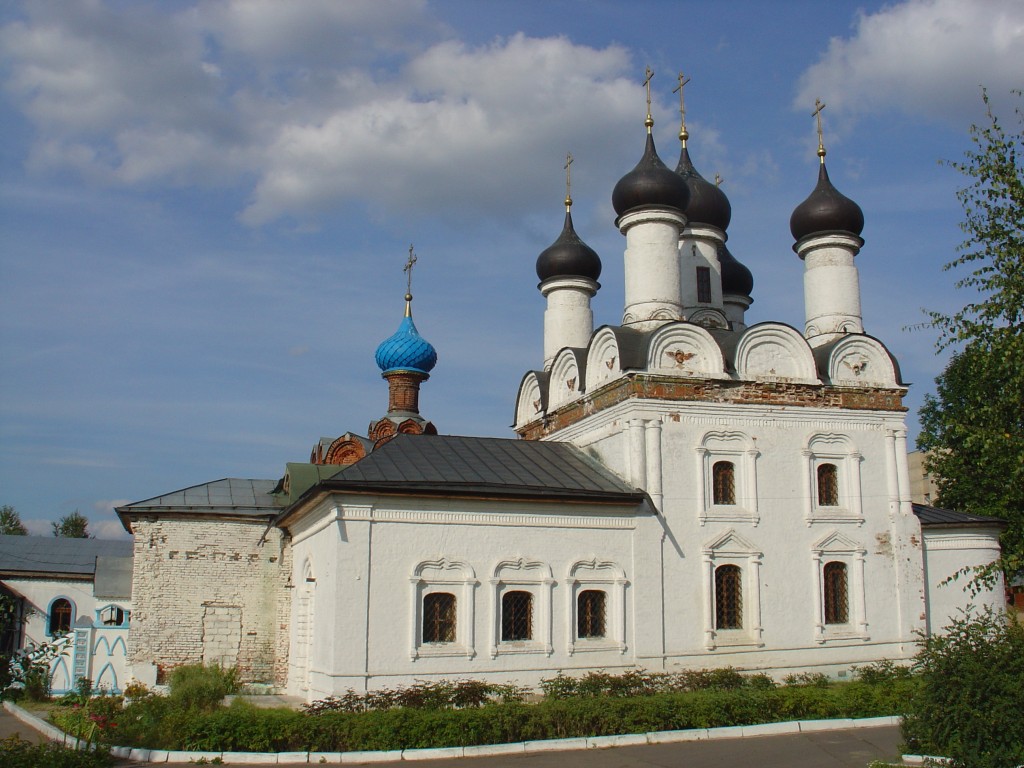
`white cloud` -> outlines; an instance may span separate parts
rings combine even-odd
[[[7,89],[37,129],[29,166],[40,172],[71,169],[94,181],[117,185],[200,184],[233,188],[249,199],[241,218],[257,225],[288,216],[303,220],[358,200],[380,210],[505,212],[531,202],[538,184],[550,181],[538,153],[559,145],[572,150],[582,164],[589,149],[597,162],[606,158],[616,129],[637,123],[642,96],[627,51],[618,45],[596,50],[561,37],[532,38],[519,34],[474,48],[446,38],[444,25],[431,19],[422,0],[339,2],[333,0],[208,2],[163,13],[155,6],[108,7],[103,0],[62,3],[29,2],[25,19],[8,23],[0,31],[8,62]]]
[[[850,38],[832,38],[824,57],[801,76],[795,106],[809,111],[818,96],[833,110],[854,115],[893,111],[941,119],[961,128],[980,110],[980,86],[985,86],[996,98],[1006,96],[1012,88],[1020,88],[1024,47],[1024,4],[1018,0],[908,0],[871,14],[859,14]]]

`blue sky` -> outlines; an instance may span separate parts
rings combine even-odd
[[[439,363],[421,395],[421,410],[443,433],[510,436],[514,396],[522,373],[541,364],[543,300],[536,289],[535,258],[561,231],[565,153],[572,151],[575,228],[605,263],[595,323],[621,321],[623,239],[613,226],[610,189],[640,158],[644,137],[643,68],[651,65],[658,151],[671,166],[678,159],[676,73],[685,71],[690,154],[705,178],[720,173],[733,207],[729,248],[755,275],[751,320],[803,324],[801,263],[791,249],[788,215],[813,187],[816,175],[814,99],[823,99],[829,172],[835,185],[865,209],[865,246],[859,257],[865,328],[894,351],[911,386],[909,423],[943,365],[930,332],[903,329],[922,320],[921,308],[953,309],[968,300],[941,269],[961,240],[957,173],[939,162],[963,157],[970,125],[983,117],[979,85],[988,86],[996,111],[1009,117],[1024,58],[1024,4],[1016,0],[910,0],[894,3],[601,1],[233,0],[190,2],[44,1],[4,4],[0,17],[0,455],[0,503],[13,504],[37,533],[76,508],[89,516],[96,534],[117,535],[113,505],[224,477],[277,478],[288,461],[304,461],[319,437],[362,431],[386,410],[386,388],[373,361],[374,349],[401,321],[406,249],[415,243],[414,312],[419,329],[439,350]]]

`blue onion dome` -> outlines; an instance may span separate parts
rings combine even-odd
[[[378,346],[375,355],[376,364],[385,373],[404,371],[427,374],[434,368],[437,362],[437,353],[434,347],[419,334],[412,319],[410,305],[411,295],[407,294],[406,313],[397,331]]]
[[[718,247],[717,254],[721,266],[722,290],[724,295],[738,295],[750,297],[753,289],[753,277],[751,271],[734,257],[724,243]]]
[[[790,226],[793,237],[798,241],[812,234],[827,232],[847,232],[857,236],[861,234],[864,224],[863,212],[858,204],[841,194],[831,183],[823,160],[820,165],[817,185],[810,195],[796,207],[791,216]]]
[[[612,202],[616,214],[620,216],[632,210],[655,207],[676,209],[683,214],[689,201],[689,189],[680,175],[670,170],[657,155],[652,134],[648,133],[646,145],[643,156],[635,168],[620,179],[613,189]]]
[[[685,211],[685,215],[690,223],[709,225],[725,231],[731,220],[731,204],[726,196],[717,185],[709,182],[700,175],[694,167],[690,159],[687,147],[683,144],[676,171],[685,181],[689,190],[689,202]]]
[[[567,209],[563,230],[557,239],[539,255],[536,264],[536,272],[542,282],[554,277],[571,276],[585,277],[595,281],[599,278],[602,268],[601,260],[596,252],[580,239],[573,227],[571,212]]]

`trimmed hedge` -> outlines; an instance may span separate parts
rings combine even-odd
[[[381,750],[458,746],[754,724],[789,720],[898,715],[918,683],[912,679],[901,679],[874,685],[857,681],[826,687],[811,686],[717,689],[616,698],[603,696],[546,700],[536,704],[504,703],[464,709],[422,709],[400,708],[379,711],[306,713],[280,709],[260,709],[241,701],[210,712],[168,710],[158,698],[127,706],[119,719],[118,741],[123,744],[168,749],[223,751],[336,751]],[[162,708],[161,717],[144,710],[151,705]]]

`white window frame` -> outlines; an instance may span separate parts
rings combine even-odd
[[[567,652],[571,656],[578,652],[616,651],[623,655],[626,651],[626,601],[625,594],[628,583],[623,569],[616,563],[593,558],[574,562],[568,570],[566,580],[568,589],[567,622]],[[605,592],[606,625],[604,638],[578,638],[578,600],[581,593],[588,590],[596,590]]]
[[[760,522],[757,487],[756,460],[760,454],[751,438],[742,432],[730,431],[707,432],[696,449],[697,459],[697,474],[700,487],[699,499],[701,503],[699,517],[702,526],[710,522],[746,522],[756,527]],[[735,504],[715,504],[713,468],[718,461],[728,461],[733,464],[735,485]]]
[[[475,589],[478,585],[473,568],[466,562],[441,556],[436,559],[421,561],[414,567],[410,580],[411,588],[410,625],[410,660],[428,657],[464,657],[470,659],[476,657],[475,642]],[[422,636],[424,598],[433,593],[449,593],[456,597],[456,638],[454,642],[424,642]]]
[[[492,590],[492,625],[490,651],[491,658],[508,654],[542,654],[549,656],[553,653],[552,630],[552,594],[554,583],[550,566],[538,560],[518,557],[514,559],[500,561],[495,565],[490,582]],[[532,624],[533,636],[530,640],[502,641],[502,597],[508,591],[523,591],[531,594],[533,614]]]
[[[802,454],[804,463],[805,485],[805,520],[808,526],[818,522],[831,523],[854,523],[860,525],[864,524],[861,478],[861,466],[862,456],[847,436],[833,433],[811,435]],[[837,470],[838,506],[819,505],[818,482],[818,467],[823,464],[834,464]]]
[[[763,563],[763,553],[731,529],[704,545],[702,551],[704,636],[706,650],[713,650],[722,647],[752,646],[764,647],[761,607],[760,569]],[[741,570],[743,605],[742,629],[716,629],[715,571],[721,565],[737,565]]]
[[[841,640],[869,640],[866,604],[865,571],[866,549],[856,542],[834,531],[812,546],[811,555],[816,595],[814,621],[814,641],[820,644]],[[844,624],[825,624],[824,566],[830,562],[841,562],[846,566],[848,596],[848,622]]]

